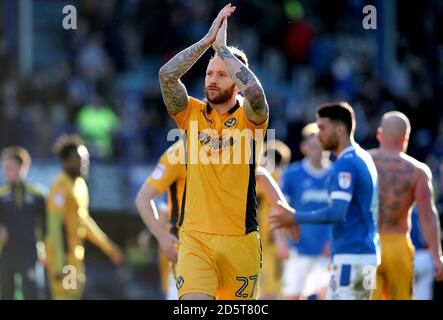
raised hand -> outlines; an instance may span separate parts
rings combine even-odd
[[[218,31],[216,38],[212,45],[214,50],[216,50],[220,48],[222,46],[226,46],[227,30],[227,18],[224,18],[224,19],[221,26]]]
[[[227,18],[235,11],[236,7],[231,5],[230,3],[225,6],[225,7],[221,9],[219,13],[213,22],[208,32],[203,39],[203,41],[210,45],[215,41],[217,35],[219,30],[222,25],[223,21]]]

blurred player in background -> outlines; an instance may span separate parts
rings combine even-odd
[[[306,298],[311,294],[316,294],[318,299],[325,299],[329,276],[327,269],[328,244],[330,233],[330,225],[304,224],[300,226],[300,238],[298,242],[290,241],[290,248],[288,260],[284,264],[283,282],[284,286],[282,291],[284,298],[297,300]],[[302,129],[302,141],[300,145],[301,152],[305,156],[302,161],[291,164],[285,171],[282,178],[282,190],[291,206],[300,211],[309,211],[318,209],[327,205],[328,201],[327,181],[330,162],[324,158],[321,146],[317,138],[318,128],[317,123],[310,123]],[[281,246],[288,244],[284,242]]]
[[[411,216],[411,229],[410,236],[415,249],[414,262],[414,273],[413,296],[413,300],[433,300],[434,269],[432,258],[432,256],[420,226],[419,217],[416,206],[414,206]]]
[[[178,220],[181,209],[186,177],[186,167],[184,163],[184,147],[183,140],[179,140],[165,151],[159,160],[154,170],[140,189],[136,198],[136,205],[143,220],[146,225],[157,240],[160,248],[159,255],[159,266],[163,292],[168,300],[178,299],[177,291],[175,287],[175,265],[177,261],[178,245]],[[153,200],[157,196],[163,194],[166,190],[168,193],[168,213],[166,218],[164,214],[159,214]],[[169,161],[168,154],[177,158],[181,157],[182,161],[174,164]]]
[[[160,159],[155,169],[140,189],[135,200],[139,212],[143,220],[150,231],[156,238],[160,247],[159,263],[162,286],[168,300],[177,299],[178,297],[175,281],[176,276],[175,265],[177,261],[178,245],[178,221],[184,190],[184,185],[186,177],[186,166],[184,163],[184,147],[183,140],[180,140],[167,149]],[[264,201],[275,207],[278,206],[278,201],[285,201],[284,197],[277,183],[266,169],[258,166],[256,175],[258,192],[262,195]],[[163,221],[161,214],[152,200],[167,190],[168,192],[168,216]],[[289,152],[277,143],[279,151],[280,149],[285,160]],[[178,161],[171,163],[170,159],[182,159]]]
[[[89,193],[85,178],[88,172],[89,164],[89,155],[87,149],[78,136],[63,135],[56,141],[54,149],[63,164],[63,169],[51,186],[47,201],[48,211],[48,223],[47,248],[48,271],[53,299],[81,299],[85,283],[84,253],[85,255],[84,241],[88,240],[100,248],[111,260],[115,265],[123,262],[123,256],[119,248],[103,233],[89,214]],[[69,266],[75,269],[65,268]]]
[[[262,265],[261,280],[258,297],[264,300],[276,299],[280,295],[281,281],[281,270],[282,268],[280,260],[277,256],[274,240],[274,236],[270,233],[268,223],[268,217],[273,204],[266,199],[270,198],[263,192],[258,180],[257,190],[258,208],[258,219],[261,239],[262,241],[262,257],[263,261]],[[263,163],[264,168],[274,168],[271,173],[274,180],[279,183],[282,172],[290,162],[291,156],[291,151],[287,145],[281,141],[275,140],[273,146],[274,150],[264,150],[264,159],[268,159],[268,152],[274,154],[274,159],[269,158],[269,161],[274,160],[274,163]]]
[[[328,298],[335,300],[367,300],[371,298],[372,289],[374,285],[376,268],[380,261],[379,240],[377,228],[378,202],[378,181],[376,167],[369,153],[362,149],[354,140],[355,122],[355,115],[351,106],[345,102],[323,104],[317,111],[317,122],[319,129],[318,138],[324,150],[330,151],[338,157],[331,169],[329,187],[330,205],[317,210],[303,211],[296,211],[293,215],[285,211],[270,215],[270,222],[273,227],[286,227],[294,224],[317,223],[333,223],[332,228],[330,249],[332,258],[331,269],[331,280],[329,285]]]
[[[385,113],[377,132],[377,139],[380,144],[380,148],[369,151],[376,165],[379,174],[380,194],[379,198],[380,202],[378,224],[380,235],[382,259],[377,271],[377,287],[374,293],[374,299],[412,299],[414,248],[409,236],[409,217],[413,203],[416,203],[420,224],[432,255],[437,280],[443,280],[443,269],[439,219],[434,202],[434,193],[432,183],[432,174],[428,166],[405,154],[408,145],[411,128],[409,120],[404,114],[397,111]]]
[[[27,150],[21,147],[9,147],[2,150],[1,157],[4,177],[8,185],[0,187],[0,298],[4,300],[11,300],[16,298],[15,293],[17,289],[16,276],[21,277],[21,288],[22,298],[33,300],[40,298],[38,294],[36,269],[39,257],[44,260],[44,247],[43,242],[45,233],[46,215],[45,200],[43,195],[33,186],[25,182],[31,163],[31,158]]]
[[[163,100],[169,113],[178,125],[187,135],[186,153],[189,158],[199,158],[187,164],[187,178],[185,186],[184,203],[179,221],[180,231],[180,243],[177,267],[177,285],[181,299],[256,299],[261,264],[260,236],[258,232],[255,171],[259,160],[256,155],[263,141],[255,129],[262,133],[267,129],[269,110],[263,89],[259,81],[249,68],[245,54],[226,45],[227,19],[236,9],[229,3],[219,13],[208,32],[201,40],[177,54],[159,69],[159,77]],[[188,96],[186,89],[180,79],[211,45],[216,55],[210,60],[206,71],[205,88],[206,103]],[[214,163],[210,160],[221,155],[229,155],[228,162]],[[252,133],[241,139],[236,139],[232,136],[240,131]],[[236,97],[240,91],[245,98],[241,106]],[[240,164],[234,164],[234,158],[238,154],[242,160]],[[208,162],[202,160],[201,155],[211,158]]]

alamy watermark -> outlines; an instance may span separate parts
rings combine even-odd
[[[362,25],[365,30],[376,30],[377,28],[377,10],[375,6],[371,5],[367,5],[363,7],[362,13],[365,14],[365,15],[362,21]]]
[[[219,132],[214,129],[207,129],[199,130],[198,125],[198,121],[190,121],[189,129],[186,133],[180,129],[174,129],[170,130],[167,136],[167,141],[173,142],[183,138],[187,148],[177,148],[175,152],[171,152],[167,154],[167,158],[170,164],[174,165],[179,164],[188,164],[192,165],[197,164],[207,165],[222,164],[231,164],[236,165],[243,164],[266,163],[269,171],[273,172],[275,161],[275,129],[270,129],[266,130],[262,129],[223,129]],[[266,149],[266,153],[262,152]],[[265,137],[267,138],[265,143]]]
[[[75,6],[73,5],[67,5],[63,7],[62,13],[65,15],[62,22],[62,25],[65,30],[76,30],[77,28],[77,10]]]

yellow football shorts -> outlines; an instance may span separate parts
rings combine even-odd
[[[212,296],[219,300],[256,299],[261,268],[261,245],[259,233],[255,231],[246,235],[238,236],[210,234],[180,229],[180,241],[177,268],[177,278],[176,283],[179,297],[187,293],[198,293]]]
[[[160,249],[158,251],[158,262],[159,272],[161,283],[162,292],[166,295],[168,291],[169,283],[168,281],[169,273],[171,269],[171,264],[164,254],[162,253]]]
[[[275,246],[271,241],[263,241],[263,262],[260,285],[259,298],[266,298],[272,296],[279,296],[281,289],[282,265],[280,261],[277,256]]]
[[[377,277],[376,288],[373,293],[373,300],[387,299],[392,300],[408,300],[412,299],[413,283],[414,276],[413,267],[414,253],[415,249],[409,237],[398,234],[380,234],[381,252],[381,263],[377,269]]]

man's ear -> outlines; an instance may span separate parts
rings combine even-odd
[[[409,140],[409,135],[406,135],[404,140],[402,148],[402,152],[406,153],[408,148]]]
[[[299,146],[301,153],[305,156],[306,156],[308,151],[307,148],[308,148],[306,144],[307,143],[301,142]]]
[[[338,123],[337,125],[336,123],[336,128],[338,136],[341,137],[345,136],[347,135],[347,131],[346,126],[342,123]]]
[[[383,133],[381,132],[383,131],[381,127],[378,127],[376,135],[376,138],[379,143],[381,143]]]

